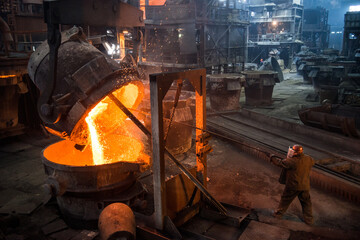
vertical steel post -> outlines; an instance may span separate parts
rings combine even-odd
[[[157,229],[163,229],[164,225],[164,218],[166,214],[166,200],[165,177],[165,171],[164,148],[163,141],[164,141],[163,118],[162,99],[162,95],[161,93],[162,89],[158,87],[156,76],[150,75],[150,90],[151,96],[150,100],[151,104],[151,114],[152,130],[153,168],[154,194],[154,208],[155,212],[154,215],[155,225]]]
[[[165,150],[164,139],[163,116],[162,100],[169,89],[173,81],[188,79],[195,88],[196,96],[196,139],[201,138],[204,132],[201,130],[206,128],[206,69],[196,69],[182,72],[158,74],[154,74],[150,75],[150,96],[151,110],[153,162],[154,190],[154,205],[155,211],[154,215],[155,225],[157,229],[164,229],[164,219],[166,215],[166,196],[165,173],[165,160],[164,156]],[[206,154],[204,151],[204,144],[199,141],[196,144],[197,179],[203,184],[197,184],[195,179],[191,179],[191,176],[188,176],[213,203],[222,212],[226,213],[226,209],[212,197],[206,190],[207,167]],[[178,166],[177,160],[170,156]],[[179,166],[183,170],[186,174],[186,170]]]
[[[196,128],[197,126],[196,133],[196,137],[200,136],[204,132],[199,129],[206,129],[206,73],[204,69],[202,75],[200,76],[198,88],[196,88],[194,82],[193,84],[196,90]],[[196,153],[197,175],[198,179],[206,188],[207,170],[207,161],[206,154],[202,154],[201,151],[203,147],[202,143],[196,141]]]

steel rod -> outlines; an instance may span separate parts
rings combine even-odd
[[[167,128],[167,130],[165,134],[166,134],[164,138],[164,145],[166,145],[166,141],[170,130],[174,115],[175,115],[176,108],[178,104],[178,102],[180,95],[183,84],[181,80],[181,83],[178,83],[177,85],[177,89],[174,101],[174,104],[170,118],[169,124]]]
[[[185,166],[180,163],[168,150],[165,146],[165,153],[169,154],[168,155],[184,174],[189,178],[210,201],[219,211],[225,215],[226,215],[227,210],[223,207],[221,203],[219,202],[214,198],[212,196],[202,184],[187,170]]]
[[[129,117],[140,129],[144,134],[150,137],[151,136],[151,132],[133,115],[116,97],[115,97],[112,93],[108,95],[111,100]]]
[[[165,152],[169,157],[178,167],[199,189],[209,200],[219,211],[225,215],[227,211],[224,206],[214,198],[200,182],[190,173],[186,167],[177,160],[169,151],[165,146]],[[143,133],[149,137],[151,137],[151,133],[150,132],[126,107],[111,93],[110,95],[109,93],[109,98],[130,118],[143,132]]]

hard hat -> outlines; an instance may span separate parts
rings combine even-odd
[[[292,150],[293,148],[294,152],[296,155],[299,154],[303,153],[303,147],[301,145],[295,144],[294,146],[293,144]]]
[[[301,145],[295,144],[297,145],[293,145],[293,147],[291,147],[289,146],[287,154],[287,158],[291,158],[300,154],[303,152],[303,147]]]

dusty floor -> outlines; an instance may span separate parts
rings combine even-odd
[[[360,234],[360,207],[312,188],[311,192],[315,221],[315,225],[311,228],[301,221],[301,205],[295,200],[282,220],[278,220],[271,217],[272,211],[277,206],[283,187],[277,181],[280,172],[278,168],[263,160],[257,159],[242,152],[231,144],[217,139],[210,140],[214,150],[208,157],[209,190],[218,200],[253,210],[259,221],[268,224],[291,230],[291,239],[331,239],[357,239]],[[0,183],[0,213],[12,213],[16,218],[14,229],[9,224],[8,214],[2,214],[0,224],[2,230],[8,235],[6,239],[66,239],[61,235],[57,234],[57,231],[74,231],[77,235],[96,234],[93,232],[68,229],[60,219],[54,202],[47,203],[46,207],[40,207],[49,200],[44,193],[42,187],[45,177],[40,157],[43,147],[57,139],[44,139],[42,135],[32,136],[25,135],[11,139],[11,142],[2,142],[0,150]],[[57,227],[49,230],[44,225],[55,222]],[[41,232],[54,232],[45,237]],[[23,238],[23,234],[27,236],[36,236],[33,238]],[[192,160],[189,164],[196,164]],[[28,228],[32,229],[31,235]]]
[[[218,139],[213,139],[210,143],[215,150],[208,156],[209,190],[218,200],[251,209],[256,219],[261,222],[291,230],[290,239],[360,239],[360,206],[348,202],[329,195],[317,189],[311,189],[315,225],[311,227],[302,222],[301,207],[299,202],[295,200],[282,220],[278,220],[271,217],[272,211],[277,206],[283,187],[277,181],[280,172],[278,168],[263,160],[257,159],[242,152],[234,146]],[[59,217],[56,206],[43,191],[42,186],[45,176],[40,156],[41,152],[45,146],[57,140],[56,137],[46,138],[40,133],[29,134],[3,140],[0,146],[0,239],[14,240],[33,239],[93,239],[97,232],[69,229]],[[293,121],[298,121],[294,114],[301,105],[315,105],[319,103],[310,103],[303,101],[307,94],[312,91],[312,86],[302,85],[302,78],[294,74],[285,74],[285,81],[275,86],[274,94],[275,104],[271,107],[253,110]],[[239,102],[244,103],[244,94]]]
[[[214,152],[210,154],[208,159],[209,171],[209,187],[211,191],[219,200],[244,207],[252,209],[259,215],[259,221],[288,228],[294,231],[308,231],[317,232],[321,235],[328,230],[331,233],[330,229],[339,230],[338,234],[349,234],[343,236],[335,234],[326,236],[342,239],[353,236],[356,240],[360,235],[360,206],[339,199],[317,189],[311,189],[311,193],[315,223],[313,227],[309,227],[302,222],[301,206],[298,200],[294,200],[284,217],[284,221],[271,218],[272,211],[276,208],[284,186],[278,183],[278,179],[280,171],[277,167],[258,159],[243,153],[235,147],[228,143],[216,139],[211,143],[214,148]]]
[[[283,119],[284,120],[299,123],[301,123],[297,113],[299,109],[310,107],[318,106],[321,104],[318,102],[312,102],[306,101],[306,98],[309,94],[314,93],[313,86],[309,84],[304,84],[302,76],[292,72],[284,71],[284,81],[280,83],[276,83],[274,87],[273,96],[273,103],[271,106],[257,107],[256,108],[245,105],[245,93],[243,88],[240,97],[240,104],[241,106],[252,110],[258,112],[271,116]]]

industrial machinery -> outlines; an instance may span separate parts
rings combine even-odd
[[[0,98],[1,103],[0,110],[0,139],[12,136],[23,134],[28,126],[36,126],[38,117],[32,114],[33,107],[31,106],[36,102],[32,91],[33,87],[30,83],[26,70],[28,61],[33,48],[37,46],[38,41],[44,37],[46,30],[40,29],[45,25],[40,17],[39,18],[36,12],[38,9],[32,1],[25,3],[18,3],[18,1],[1,1],[0,4],[0,69]],[[25,9],[31,9],[34,11],[25,13]],[[27,26],[24,28],[25,22]]]
[[[279,72],[273,71],[244,71],[243,73],[246,79],[245,86],[246,104],[251,106],[272,105],[272,99],[273,89],[276,83],[276,82],[280,82],[280,76]]]
[[[303,25],[302,38],[306,46],[310,48],[311,51],[318,53],[320,52],[320,50],[328,48],[329,42],[330,30],[330,26],[328,23],[328,10],[321,7],[316,7],[318,8],[304,9],[304,16]]]
[[[360,26],[360,12],[347,12],[344,17],[344,32],[343,36],[342,55],[343,55],[351,60],[357,59],[356,58],[356,51],[360,46],[359,40],[360,32],[359,28]]]
[[[154,69],[161,69],[164,71],[178,71],[187,69],[202,68],[207,68],[209,73],[216,69],[220,74],[221,68],[225,72],[238,72],[244,69],[244,65],[246,61],[246,50],[247,28],[249,21],[249,15],[247,10],[245,1],[222,1],[200,0],[180,1],[176,0],[152,1],[144,1],[144,15],[146,16],[144,37],[148,43],[144,48],[144,61],[140,63],[140,66],[150,72],[157,71]]]
[[[240,106],[239,102],[242,85],[244,85],[245,79],[244,75],[238,74],[217,74],[213,75],[208,75],[208,87],[210,96],[210,100],[211,108],[216,111],[224,111],[235,110],[239,108]]]
[[[80,28],[75,27],[60,34],[58,24],[91,24],[112,26],[119,24],[135,27],[142,25],[141,12],[134,8],[119,1],[102,1],[104,7],[97,8],[98,1],[74,1],[44,1],[46,21],[48,25],[48,42],[39,47],[30,59],[28,67],[30,76],[41,92],[38,105],[39,113],[49,131],[65,139],[46,148],[43,152],[43,161],[47,175],[47,189],[56,196],[60,209],[68,223],[74,226],[83,226],[83,223],[96,223],[101,211],[108,205],[115,202],[125,203],[135,211],[136,220],[150,227],[165,231],[173,238],[182,238],[176,228],[190,219],[208,206],[216,209],[215,215],[224,219],[228,218],[227,211],[223,205],[213,198],[206,188],[207,170],[207,154],[212,150],[208,143],[210,136],[204,132],[206,128],[206,70],[201,69],[172,73],[150,74],[151,132],[144,124],[143,112],[137,109],[144,95],[144,86],[134,66],[116,63],[102,54],[85,40]],[[181,92],[181,87],[184,80],[188,80],[195,90],[196,142],[196,169],[190,169],[178,161],[166,143]],[[163,101],[175,80],[177,87],[172,111],[165,130],[164,124]],[[165,153],[179,171],[170,181],[165,181]],[[146,170],[152,162],[152,180],[146,189],[138,180],[138,173]],[[146,232],[149,240],[158,235],[138,226],[140,232]],[[238,226],[244,217],[238,217],[231,222]],[[77,15],[72,12],[75,7],[82,9],[82,13]],[[135,237],[128,231],[123,237]],[[102,16],[98,18],[90,18],[89,14]],[[117,23],[113,18],[125,20]],[[101,223],[106,222],[103,216]],[[187,176],[186,181],[181,176]]]
[[[300,47],[301,43],[301,35],[303,27],[303,16],[304,8],[303,1],[297,0],[271,0],[267,1],[249,0],[250,24],[249,29],[248,52],[250,62],[260,62],[260,59],[264,59],[268,57],[268,54],[272,49],[277,48],[281,53],[280,58],[284,60],[284,66],[290,68],[293,55]]]

